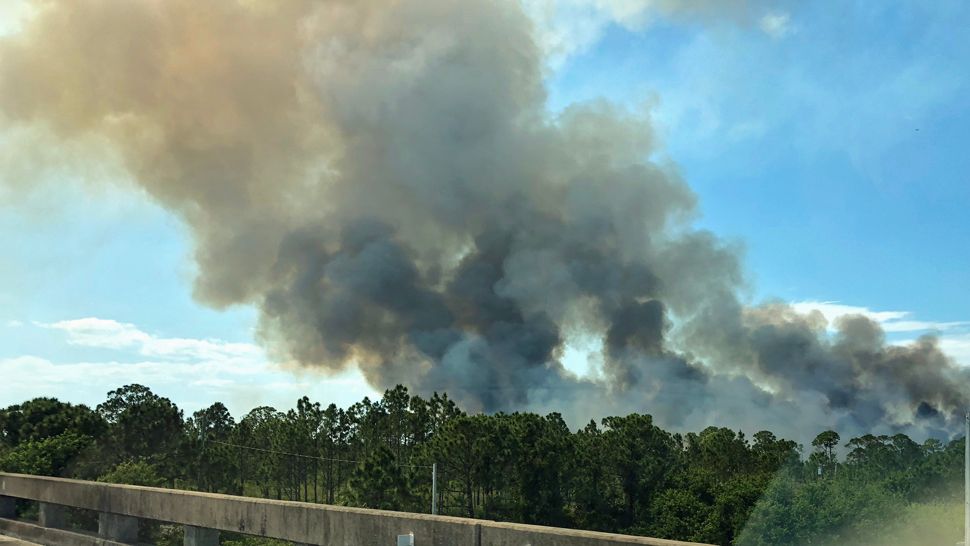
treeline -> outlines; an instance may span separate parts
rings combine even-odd
[[[710,427],[698,433],[671,433],[656,426],[648,414],[606,418],[572,432],[559,414],[467,415],[444,394],[423,399],[400,387],[387,391],[380,401],[364,400],[345,409],[301,399],[287,412],[260,406],[236,421],[221,402],[186,417],[174,403],[137,384],[114,390],[95,410],[44,397],[0,410],[0,470],[407,511],[429,512],[432,504],[432,465],[438,465],[438,512],[444,514],[616,532],[721,544],[821,544],[858,531],[908,503],[938,500],[949,485],[962,483],[962,439],[946,444],[932,439],[920,445],[904,435],[855,437],[844,444],[835,432],[825,430],[807,449],[764,430],[749,437],[726,428]]]

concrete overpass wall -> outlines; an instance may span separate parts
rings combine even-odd
[[[138,518],[158,520],[187,526],[186,545],[218,544],[218,531],[228,531],[287,540],[301,544],[328,546],[395,546],[399,535],[414,534],[414,546],[617,546],[624,545],[687,546],[693,543],[480,520],[272,500],[166,489],[111,484],[56,478],[0,473],[0,518],[5,518],[8,524],[0,529],[12,529],[11,498],[39,501],[48,521],[56,524],[58,507],[69,506],[97,511],[100,515],[100,540],[124,543],[133,542],[132,523]]]

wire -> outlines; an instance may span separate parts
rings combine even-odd
[[[289,456],[326,461],[331,461],[356,464],[359,464],[363,461],[345,459],[321,457],[268,449],[241,445],[215,440],[209,440],[209,443],[214,443],[236,448]],[[432,468],[432,465],[422,465],[399,463],[394,463],[399,466],[418,468]]]

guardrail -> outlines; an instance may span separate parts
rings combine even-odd
[[[694,543],[482,520],[261,499],[226,495],[4,473],[0,473],[0,533],[44,544],[72,546],[133,544],[136,540],[139,518],[185,525],[185,546],[215,546],[219,544],[219,531],[225,531],[292,541],[297,544],[327,546],[581,546],[647,545],[652,546],[698,546]],[[96,511],[99,516],[98,536],[65,530],[65,506]],[[14,519],[15,498],[40,502],[39,521],[35,524]]]

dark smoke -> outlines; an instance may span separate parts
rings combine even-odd
[[[5,127],[32,131],[50,147],[82,142],[121,162],[136,185],[187,222],[196,238],[197,298],[211,305],[253,304],[261,310],[260,337],[279,359],[330,371],[358,365],[377,389],[403,383],[421,392],[446,391],[474,410],[556,409],[578,423],[608,413],[644,411],[671,426],[727,425],[778,429],[796,434],[831,426],[850,431],[905,430],[929,435],[951,432],[967,399],[967,374],[943,354],[932,337],[904,347],[887,345],[878,325],[861,316],[843,320],[833,338],[816,316],[800,315],[784,304],[747,305],[739,296],[745,281],[735,246],[692,226],[696,198],[672,166],[655,158],[657,149],[648,118],[601,101],[575,106],[552,118],[545,108],[542,58],[530,23],[516,3],[490,0],[329,1],[45,0],[21,32],[0,41],[0,116]],[[567,340],[598,339],[598,372],[578,378],[561,365]],[[683,3],[685,15],[712,3]]]

